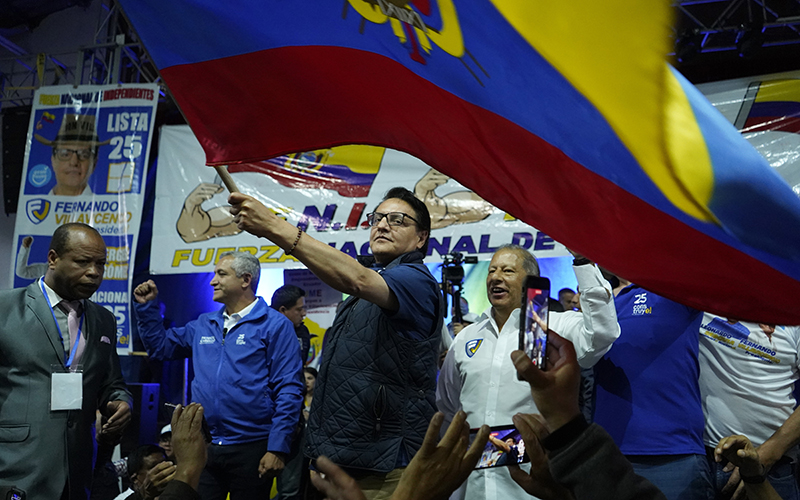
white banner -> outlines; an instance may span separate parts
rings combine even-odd
[[[13,287],[25,286],[46,272],[48,250],[52,233],[60,225],[72,222],[81,222],[91,225],[100,232],[107,246],[107,260],[103,284],[91,299],[113,312],[117,321],[117,349],[122,353],[130,351],[130,316],[129,309],[130,279],[129,262],[139,233],[147,164],[159,92],[158,85],[132,85],[42,87],[35,95],[28,135],[14,237],[15,262],[11,270]]]
[[[711,102],[744,136],[768,161],[775,170],[792,188],[800,197],[800,71],[729,80],[699,85],[699,89]]]
[[[566,249],[543,233],[500,211],[455,181],[432,169],[420,160],[399,151],[370,146],[343,146],[290,155],[263,162],[231,166],[229,170],[241,191],[257,198],[274,211],[315,238],[354,257],[369,253],[369,233],[365,216],[377,207],[386,191],[395,186],[407,187],[426,203],[432,215],[432,230],[428,261],[437,262],[447,253],[460,252],[487,260],[498,246],[509,243],[521,244],[539,257],[567,255]],[[204,152],[188,126],[166,126],[161,129],[151,261],[151,274],[210,272],[222,252],[236,249],[256,254],[265,267],[302,267],[300,263],[266,240],[240,233],[228,211],[227,191],[213,169],[206,166]]]

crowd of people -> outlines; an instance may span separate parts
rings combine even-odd
[[[319,371],[303,366],[310,347],[303,290],[289,284],[276,291],[269,305],[256,294],[261,265],[251,253],[231,251],[220,255],[210,285],[220,307],[180,327],[164,328],[155,281],[140,283],[133,292],[138,331],[152,359],[193,359],[192,404],[177,407],[158,444],[135,449],[124,464],[131,487],[117,498],[267,499],[274,477],[281,500],[340,499],[344,500],[621,499],[711,500],[717,498],[800,499],[796,467],[800,428],[793,391],[800,363],[800,328],[738,322],[694,310],[607,273],[583,256],[573,255],[579,293],[563,288],[549,316],[546,366],[538,367],[517,347],[524,278],[539,275],[538,261],[525,249],[512,244],[498,248],[490,261],[485,285],[490,307],[463,324],[445,326],[440,287],[423,262],[432,225],[427,206],[406,188],[393,188],[368,217],[371,255],[357,260],[309,236],[246,194],[230,194],[231,213],[240,229],[274,242],[333,288],[348,295],[328,332]],[[88,299],[102,282],[106,251],[101,235],[84,224],[66,224],[54,232],[44,276],[26,289],[0,292],[0,485],[16,486],[32,499],[89,499],[92,487],[93,431],[99,449],[115,444],[131,417],[131,397],[122,380],[114,340],[114,316]],[[523,442],[490,429],[512,424]],[[517,464],[516,455],[526,455],[530,463]],[[474,469],[482,458],[491,467]]]

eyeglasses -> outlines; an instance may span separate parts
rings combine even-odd
[[[54,154],[59,160],[66,161],[71,159],[73,153],[76,154],[78,159],[84,161],[88,160],[94,157],[95,153],[92,149],[82,149],[78,150],[63,148],[54,149]]]
[[[402,226],[406,217],[410,219],[419,225],[418,221],[409,215],[401,212],[393,212],[385,214],[377,212],[366,214],[368,224],[373,227],[378,225],[385,217],[389,226]]]

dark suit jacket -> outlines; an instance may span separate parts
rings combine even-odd
[[[29,499],[59,499],[69,477],[70,499],[86,499],[91,482],[93,447],[92,429],[96,409],[104,410],[108,401],[119,400],[133,403],[122,378],[116,348],[116,323],[113,315],[102,307],[87,300],[84,322],[86,346],[81,362],[83,366],[83,404],[81,410],[50,411],[51,365],[64,369],[64,350],[52,313],[37,282],[24,289],[0,291],[0,484],[14,485],[26,491]]]

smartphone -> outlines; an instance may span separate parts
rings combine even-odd
[[[542,370],[546,370],[547,327],[549,319],[549,307],[550,285],[549,279],[541,277],[528,275],[523,289],[519,338],[519,349],[526,353],[533,363]],[[534,319],[537,315],[544,327]]]
[[[525,450],[525,445],[519,432],[513,425],[505,425],[490,427],[490,437],[478,462],[475,469],[480,469],[525,463],[529,462],[530,460]],[[478,429],[472,429],[470,432],[470,444],[476,436]]]

